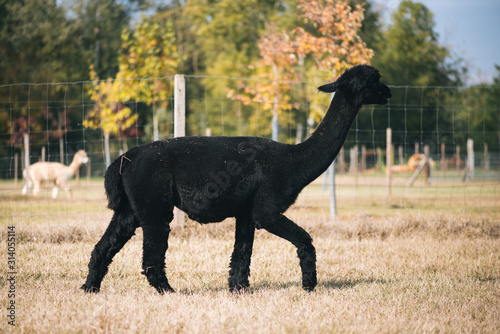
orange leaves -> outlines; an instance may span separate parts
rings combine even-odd
[[[274,80],[278,80],[279,73],[285,68],[293,71],[293,67],[297,62],[297,58],[294,47],[293,42],[287,34],[283,32],[278,32],[276,27],[273,23],[268,26],[267,32],[259,41],[258,45],[262,59],[261,61],[262,65],[266,66],[275,67],[274,74],[275,75]],[[291,76],[283,73],[286,78]]]
[[[356,64],[369,63],[374,51],[367,48],[358,33],[364,19],[363,8],[358,4],[353,10],[346,1],[336,1],[332,0],[318,1],[298,0],[299,15],[307,23],[311,24],[315,29],[307,29],[303,27],[297,27],[289,33],[280,30],[273,24],[268,25],[266,31],[258,42],[261,58],[257,63],[253,64],[256,78],[261,79],[258,83],[245,83],[242,94],[238,94],[238,98],[246,104],[253,102],[260,102],[265,110],[271,110],[274,115],[278,114],[283,110],[289,110],[295,107],[290,104],[290,81],[314,80],[319,81],[333,80],[345,70]],[[235,92],[229,92],[233,97]],[[315,109],[313,100],[312,110]]]
[[[326,0],[324,5],[317,1],[309,1],[299,0],[298,7],[302,16],[306,22],[312,22],[313,26],[317,29],[318,37],[307,32],[301,27],[296,28],[293,32],[298,45],[298,49],[304,53],[310,55],[315,61],[318,70],[324,72],[334,70],[333,76],[329,76],[329,79],[333,79],[346,69],[354,65],[362,63],[368,63],[373,55],[373,51],[367,47],[358,34],[358,30],[360,29],[364,18],[363,9],[359,4],[353,9],[349,6],[347,2],[330,0]]]

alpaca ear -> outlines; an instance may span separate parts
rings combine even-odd
[[[331,83],[327,84],[326,84],[319,87],[318,88],[319,91],[327,93],[332,93],[336,91],[338,87],[336,82]]]

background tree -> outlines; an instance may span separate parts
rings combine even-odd
[[[92,100],[97,104],[88,112],[84,124],[88,128],[101,128],[104,134],[106,155],[106,165],[110,164],[109,135],[125,136],[132,125],[134,125],[138,117],[127,105],[127,101],[139,101],[153,108],[154,140],[159,140],[158,125],[158,106],[165,112],[170,96],[170,84],[171,80],[165,79],[166,76],[175,74],[180,58],[177,52],[174,33],[171,23],[167,21],[161,21],[154,16],[149,18],[143,16],[132,32],[125,29],[122,33],[122,52],[119,57],[119,70],[115,79],[100,81],[92,66],[90,74],[93,86],[89,92]]]
[[[29,83],[49,83],[81,81],[88,79],[88,68],[94,61],[95,53],[88,50],[94,50],[97,23],[93,20],[96,16],[92,11],[92,5],[98,4],[111,10],[101,10],[101,24],[108,24],[100,28],[101,38],[100,52],[102,56],[100,61],[102,73],[117,72],[117,50],[115,46],[120,47],[120,27],[129,23],[128,11],[122,4],[138,2],[136,0],[124,1],[91,1],[75,0],[62,2],[54,0],[5,0],[0,2],[0,74],[0,84]],[[16,87],[12,89],[0,89],[1,108],[7,107],[23,117],[33,119],[37,128],[44,129],[46,120],[44,116],[47,107],[51,110],[61,110],[62,101],[69,96],[74,96],[80,93],[75,85],[62,85],[50,85],[50,102],[47,98],[48,88],[37,86]],[[7,133],[10,126],[10,120],[7,113],[0,113],[0,131]],[[76,129],[81,127],[81,120],[68,114],[65,120],[71,122],[68,126]],[[42,144],[48,145],[46,137],[39,136],[31,141],[35,149]],[[81,141],[81,137],[68,132],[64,137],[69,140]],[[63,147],[59,139],[49,136],[49,142],[53,140]]]
[[[345,1],[326,0],[326,2],[298,0],[298,7],[306,22],[311,24],[314,30],[310,31],[298,26],[294,31],[298,58],[309,56],[313,61],[308,70],[307,81],[333,81],[347,69],[358,64],[369,64],[373,54],[373,50],[369,49],[359,35],[364,18],[364,9],[359,3],[352,7]],[[317,95],[311,98],[311,113],[309,117],[319,122],[326,109],[328,96]]]
[[[71,111],[70,107],[62,110],[57,108],[52,108],[47,105],[45,111],[44,115],[46,126],[46,131],[49,138],[57,140],[59,143],[59,148],[60,162],[64,164],[64,137],[68,130],[71,130],[71,125],[68,116]]]
[[[96,73],[99,77],[113,77],[118,70],[118,58],[121,48],[121,34],[122,30],[128,27],[133,11],[133,5],[138,2],[131,0],[119,1],[117,0],[74,0],[68,5],[68,9],[75,17],[73,21],[74,36],[78,36],[77,43],[79,52],[85,61],[85,71],[92,64]],[[88,77],[88,72],[84,74]]]
[[[402,0],[392,17],[392,22],[383,33],[378,49],[379,51],[373,59],[373,64],[378,67],[388,82],[394,85],[429,86],[447,86],[460,84],[460,68],[453,67],[449,62],[450,56],[450,51],[438,43],[438,35],[435,31],[435,24],[432,12],[426,6],[421,3],[408,0]]]
[[[357,120],[359,128],[375,129],[375,133],[356,134],[359,140],[374,141],[382,141],[385,129],[388,125],[393,128],[393,140],[405,143],[409,146],[404,149],[413,150],[414,143],[427,144],[431,145],[431,151],[437,151],[441,142],[449,140],[452,126],[451,119],[447,116],[445,100],[451,90],[430,88],[430,86],[459,86],[464,73],[460,59],[453,60],[449,50],[445,47],[439,44],[432,12],[424,4],[407,0],[402,0],[399,5],[398,9],[393,13],[391,23],[382,29],[379,40],[374,42],[376,51],[371,63],[380,70],[384,81],[394,86],[404,86],[399,88],[393,88],[393,100],[404,101],[404,105],[392,105],[390,101],[387,109],[374,109],[369,113],[360,113]],[[438,123],[439,129],[435,128]]]
[[[193,54],[193,59],[197,59],[196,66],[199,72],[193,74],[206,74],[212,76],[223,76],[214,81],[208,78],[189,84],[189,95],[194,96],[201,96],[210,101],[216,101],[226,97],[228,87],[238,91],[234,81],[226,78],[249,78],[257,68],[251,65],[259,56],[259,50],[256,46],[261,35],[265,30],[266,24],[280,12],[285,11],[282,1],[276,0],[259,0],[243,1],[221,0],[194,0],[186,3],[182,15],[189,18],[195,38],[196,50]],[[189,110],[206,110],[204,117],[216,117],[228,126],[213,128],[213,135],[228,134],[238,134],[240,126],[236,124],[235,120],[243,120],[246,124],[254,109],[239,106],[238,103],[226,103],[224,115],[220,114],[220,107],[213,103],[204,103],[198,99],[188,100],[188,133],[199,133],[198,127],[189,125],[202,122],[198,115],[191,115]]]
[[[92,81],[92,85],[89,91],[90,97],[95,103],[86,116],[84,123],[84,127],[94,129],[102,129],[104,136],[105,152],[106,166],[111,165],[110,146],[109,142],[110,135],[116,134],[129,128],[134,125],[137,119],[137,114],[132,112],[130,108],[126,106],[125,101],[120,98],[122,96],[120,81],[110,79],[101,81],[91,66],[90,76]]]
[[[273,139],[278,140],[277,128],[278,114],[283,110],[290,110],[293,106],[289,103],[290,97],[289,81],[300,81],[305,79],[317,81],[323,81],[332,80],[348,68],[356,64],[369,63],[373,53],[360,38],[358,34],[363,20],[363,8],[359,5],[352,9],[347,2],[328,0],[324,2],[298,0],[299,15],[305,23],[305,27],[296,27],[291,34],[277,31],[275,25],[270,25],[258,43],[261,59],[257,62],[255,67],[261,69],[258,73],[258,78],[271,78],[273,83],[259,82],[251,88],[247,87],[244,92],[248,97],[243,97],[244,101],[263,102],[263,107],[272,111],[273,127]],[[319,119],[324,111],[324,101],[320,101],[321,97],[312,100],[311,107],[314,115]]]
[[[241,83],[242,93],[234,97],[234,90],[229,91],[228,96],[240,99],[246,106],[253,102],[260,103],[262,110],[269,112],[271,110],[272,120],[272,139],[278,142],[278,117],[281,112],[285,110],[291,110],[294,106],[289,103],[290,99],[291,80],[297,79],[295,71],[295,66],[297,62],[297,57],[289,35],[284,32],[278,32],[276,25],[270,24],[258,43],[261,59],[252,66],[255,70],[254,77],[259,80],[245,83]]]
[[[455,95],[450,95],[447,100],[447,104],[454,105],[456,108],[448,110],[448,117],[454,121],[454,126],[455,132],[453,138],[456,144],[465,145],[467,139],[474,139],[475,143],[475,148],[478,152],[483,150],[483,144],[487,144],[490,151],[497,152],[500,150],[500,81],[500,66],[495,65],[497,73],[491,84],[480,84],[462,89],[458,97]]]
[[[70,30],[66,24],[65,11],[58,6],[55,0],[46,1],[42,0],[4,0],[0,6],[2,17],[0,21],[0,70],[1,74],[0,83],[41,82],[51,82],[67,80],[67,65],[72,64],[69,55],[71,42],[69,36]]]
[[[199,64],[199,69],[209,75],[222,75],[232,77],[246,77],[249,73],[247,66],[258,57],[259,52],[256,45],[272,13],[280,8],[280,2],[276,0],[254,0],[244,1],[222,0],[194,0],[186,3],[185,12],[192,20],[193,28],[196,33],[198,44],[203,52],[199,57],[204,60]]]
[[[19,83],[64,81],[75,77],[68,77],[68,70],[73,64],[70,30],[66,23],[65,13],[57,4],[55,0],[5,0],[0,3],[0,63],[0,85]],[[18,116],[35,120],[43,120],[43,107],[37,108],[31,105],[28,112],[27,96],[29,91],[29,96],[32,101],[45,101],[45,93],[38,90],[19,86],[14,88],[0,90],[1,109],[18,110]],[[0,131],[7,134],[11,126],[7,113],[0,113]],[[60,91],[56,93],[55,99],[62,96]]]
[[[356,132],[357,140],[377,141],[389,123],[393,127],[395,140],[401,135],[410,146],[414,141],[447,140],[450,123],[448,110],[443,110],[448,92],[419,87],[420,85],[451,86],[461,85],[464,72],[459,59],[453,59],[448,49],[439,44],[431,12],[422,4],[403,0],[388,24],[383,23],[371,0],[334,1],[330,0],[255,0],[238,2],[227,0],[158,1],[152,0],[71,0],[67,1],[3,0],[0,6],[0,50],[0,85],[23,82],[72,82],[89,79],[89,65],[93,64],[96,77],[120,79],[122,89],[118,97],[124,106],[132,107],[131,101],[138,101],[133,108],[139,115],[138,121],[148,135],[138,139],[146,141],[158,138],[161,132],[169,132],[168,125],[156,131],[160,116],[169,124],[165,101],[170,99],[170,79],[154,80],[176,73],[195,75],[188,79],[188,134],[203,134],[203,116],[207,120],[216,118],[224,125],[214,129],[213,134],[237,135],[242,125],[250,127],[251,133],[264,136],[271,135],[271,120],[281,113],[287,112],[287,117],[280,117],[280,125],[295,127],[309,116],[319,121],[327,103],[327,96],[306,92],[304,81],[322,83],[337,76],[349,65],[370,61],[371,49],[376,50],[371,63],[379,68],[387,83],[411,88],[394,88],[395,98],[405,101],[406,111],[400,106],[378,107],[367,113],[360,113],[355,126],[376,130],[375,138],[368,132]],[[21,117],[33,117],[37,123],[43,121],[44,109],[64,110],[61,101],[88,99],[77,86],[58,85],[51,88],[49,102],[44,88],[30,86],[7,89],[0,87],[1,108],[14,110]],[[68,112],[69,127],[75,130],[81,128],[81,114]],[[0,128],[9,133],[12,121],[6,113],[0,113]],[[71,130],[64,137],[76,143],[81,140],[81,134]],[[295,130],[289,130],[279,140],[291,140]],[[232,89],[232,97],[239,96],[240,100],[228,100],[226,88]],[[435,129],[436,122],[443,131],[439,134],[422,129]],[[118,131],[119,140],[128,134],[129,129]],[[259,79],[239,82],[226,77]],[[206,110],[201,117],[190,110]],[[46,101],[41,105],[27,104],[31,101]],[[41,144],[45,138],[34,138],[32,142]],[[429,101],[428,105],[420,106],[422,100]],[[57,137],[49,145],[57,145]],[[36,128],[45,129],[41,122]],[[136,13],[145,10],[142,17]],[[204,75],[221,77],[209,78]]]
[[[158,119],[158,113],[166,113],[167,106],[171,96],[171,78],[166,78],[177,73],[181,58],[178,52],[172,23],[156,15],[151,17],[142,17],[141,21],[137,23],[133,31],[124,30],[122,34],[122,51],[119,57],[119,70],[115,78],[121,81],[120,99],[126,101],[132,100],[141,101],[147,105],[153,107],[153,127],[154,131],[153,140],[159,140]]]
[[[374,50],[374,57],[379,52],[378,48],[378,44],[380,41],[380,37],[382,29],[384,24],[381,18],[382,12],[374,5],[374,1],[370,0],[350,0],[348,2],[352,9],[357,7],[355,6],[361,6],[363,9],[363,14],[364,18],[362,22],[361,28],[359,29],[358,34],[360,37],[366,44],[368,48]]]

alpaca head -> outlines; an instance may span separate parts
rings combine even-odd
[[[386,104],[388,99],[392,97],[391,92],[389,87],[379,81],[381,77],[377,69],[371,66],[365,65],[358,65],[346,70],[335,82],[321,86],[318,89],[323,92],[331,93],[336,91],[343,92],[350,98],[354,99],[358,103],[362,105],[367,104]]]
[[[88,161],[88,157],[85,151],[84,150],[80,150],[75,154],[74,159],[74,160],[78,161],[80,164],[83,163],[87,163]]]

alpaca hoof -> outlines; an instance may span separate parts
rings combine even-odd
[[[85,284],[84,283],[81,287],[82,290],[84,290],[84,292],[89,294],[94,293],[99,293],[100,289],[99,287],[89,286],[88,286]]]
[[[242,294],[246,293],[249,289],[249,285],[238,285],[236,286],[231,286],[229,289],[231,293],[236,294]]]
[[[314,286],[310,287],[311,286],[304,286],[301,288],[307,292],[313,292],[315,288]]]
[[[162,295],[166,293],[173,293],[176,291],[168,285],[169,286],[163,287],[165,286],[155,287],[156,291],[157,290],[160,295]]]

